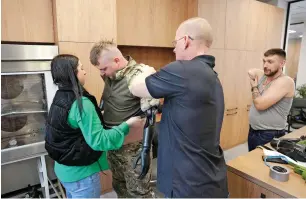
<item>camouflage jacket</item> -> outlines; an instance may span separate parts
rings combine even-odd
[[[139,65],[132,57],[128,56],[126,58],[128,61],[128,63],[126,67],[116,72],[115,76],[115,80],[120,80],[126,77],[128,85],[129,89],[130,88],[130,84],[133,79],[134,78],[139,75],[141,75],[143,71],[142,70],[143,67],[147,67],[149,66],[141,63]],[[142,111],[145,111],[151,107],[159,104],[159,99],[149,98],[141,98],[141,107]]]

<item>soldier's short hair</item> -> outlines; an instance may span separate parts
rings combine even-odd
[[[100,65],[99,64],[98,60],[100,55],[102,51],[109,50],[110,47],[115,47],[117,46],[115,42],[112,40],[102,40],[98,42],[94,44],[95,45],[91,48],[90,55],[90,61],[92,65],[96,66]]]

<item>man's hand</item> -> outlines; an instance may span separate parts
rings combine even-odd
[[[253,68],[248,71],[248,76],[249,76],[251,80],[259,79],[264,75],[264,71],[256,68]]]
[[[156,73],[155,69],[152,67],[146,65],[142,65],[144,66],[141,68],[142,73],[138,75],[130,82],[129,87],[130,90],[133,95],[142,98],[147,97],[152,98],[146,86],[145,80],[146,78],[147,77],[155,73]]]
[[[253,79],[250,77],[250,84],[252,88],[253,88],[258,86],[258,81],[256,77]]]

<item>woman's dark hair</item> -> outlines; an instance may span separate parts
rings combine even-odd
[[[55,57],[54,57],[51,63],[51,72],[54,84],[58,85],[60,87],[67,87],[72,89],[74,93],[78,103],[78,107],[81,114],[83,110],[83,108],[81,100],[83,89],[77,77],[78,70],[77,69],[79,61],[79,58],[73,55],[67,54],[62,54]]]

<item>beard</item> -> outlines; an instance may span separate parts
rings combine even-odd
[[[274,71],[268,69],[264,69],[264,73],[266,76],[271,77],[278,73],[279,71],[279,69]]]

